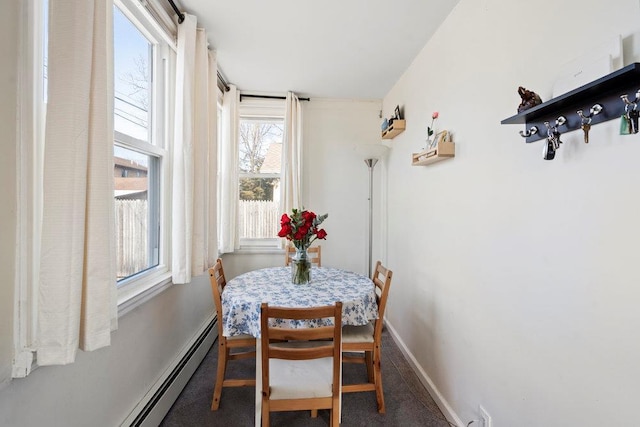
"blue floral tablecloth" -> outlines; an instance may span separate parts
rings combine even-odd
[[[305,307],[331,305],[338,301],[343,302],[342,325],[363,325],[379,317],[373,282],[367,277],[353,272],[331,268],[312,268],[310,284],[296,285],[291,283],[291,267],[272,267],[249,272],[236,277],[228,282],[222,294],[223,322],[223,335],[228,336],[247,334],[260,337],[260,304],[266,301],[270,306]],[[286,327],[309,327],[333,324],[330,319],[317,319],[309,322],[279,320],[277,324]]]

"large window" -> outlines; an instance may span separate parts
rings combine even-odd
[[[280,241],[277,235],[279,228],[279,221],[281,213],[282,173],[282,152],[284,129],[283,117],[274,117],[242,115],[241,109],[238,134],[238,165],[239,169],[238,192],[239,196],[238,221],[238,229],[241,247],[279,247]]]
[[[114,176],[114,190],[116,225],[117,277],[119,286],[133,282],[138,278],[152,272],[164,263],[161,256],[164,243],[162,201],[163,190],[162,185],[166,153],[164,143],[166,130],[163,125],[164,87],[163,83],[166,70],[163,45],[154,33],[125,8],[125,2],[116,2],[114,9]]]

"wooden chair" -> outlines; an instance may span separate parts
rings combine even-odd
[[[330,409],[330,426],[338,427],[340,420],[340,401],[341,335],[342,303],[338,301],[335,305],[309,308],[297,308],[269,307],[267,303],[261,304],[261,323],[262,403],[262,427],[269,427],[271,412],[282,411],[311,410],[314,414],[319,409]],[[286,328],[270,325],[269,319],[287,319],[302,320],[332,317],[334,326],[303,328]]]
[[[216,380],[211,408],[212,412],[219,408],[222,390],[223,387],[255,386],[256,383],[255,378],[247,379],[225,379],[226,368],[228,360],[234,360],[255,357],[256,353],[255,347],[256,343],[255,337],[247,335],[228,337],[223,336],[222,294],[226,285],[226,280],[222,264],[222,260],[218,258],[214,267],[209,269],[210,281],[217,314],[218,338],[219,350]],[[240,348],[245,350],[231,353],[231,350]]]
[[[320,245],[316,246],[307,248],[307,252],[309,255],[309,260],[311,264],[321,268],[321,246]],[[289,266],[291,261],[292,256],[296,253],[296,248],[291,245],[287,245],[285,253],[285,266]]]
[[[344,325],[343,330],[342,350],[343,354],[343,362],[366,363],[368,381],[364,383],[343,385],[342,393],[369,391],[375,391],[379,413],[385,413],[385,408],[381,372],[381,340],[384,314],[393,271],[386,269],[378,260],[372,278],[376,288],[376,299],[378,307],[378,319],[363,326]],[[353,353],[356,352],[364,352],[364,357],[352,355],[344,355],[344,353]]]

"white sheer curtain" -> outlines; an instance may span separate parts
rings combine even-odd
[[[189,283],[194,275],[200,274],[213,264],[217,256],[216,202],[217,141],[216,107],[217,73],[215,57],[207,51],[206,33],[202,30],[196,29],[196,17],[186,14],[183,23],[178,26],[178,49],[177,56],[175,130],[173,150],[172,250],[172,274],[174,283]]]
[[[216,204],[217,192],[217,66],[214,52],[209,52],[207,48],[206,32],[198,28],[196,44],[196,76],[194,120],[194,172],[193,229],[192,274],[197,275],[214,265],[218,255],[217,248],[217,208]]]
[[[110,333],[117,325],[113,175],[112,1],[106,0],[49,0],[48,104],[45,138],[44,185],[40,277],[38,300],[37,356],[39,365],[69,364],[73,362],[78,348],[89,351],[110,345]]]
[[[294,208],[302,208],[302,168],[303,154],[302,131],[302,109],[301,104],[297,96],[293,92],[288,92],[286,98],[285,126],[284,143],[283,149],[284,153],[283,159],[284,163],[284,204],[283,208],[285,212],[289,212]]]
[[[220,253],[232,253],[238,246],[238,240],[236,226],[236,209],[238,196],[237,173],[238,175],[237,149],[238,110],[239,94],[235,85],[229,85],[230,90],[224,93],[222,117],[223,124],[222,129],[223,130],[220,154],[220,178],[221,182],[220,189]]]

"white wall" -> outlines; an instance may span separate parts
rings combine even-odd
[[[368,274],[366,265],[368,252],[367,240],[368,232],[368,188],[369,170],[365,164],[361,145],[380,143],[380,122],[379,113],[381,106],[380,101],[312,100],[304,109],[304,167],[303,200],[309,208],[319,214],[330,214],[323,224],[328,234],[326,241],[321,241],[323,266],[341,268]],[[383,198],[374,196],[374,237],[379,238]],[[379,192],[381,188],[384,165],[382,161],[374,170],[374,188]],[[380,256],[380,248],[374,254],[374,260]]]
[[[408,130],[394,139],[388,166],[388,265],[395,273],[386,316],[444,400],[464,424],[476,418],[480,403],[489,411],[495,426],[636,426],[640,379],[639,298],[638,242],[640,238],[640,135],[619,137],[617,120],[593,126],[588,146],[581,141],[581,132],[566,133],[555,161],[542,160],[542,141],[526,145],[518,133],[524,126],[499,124],[502,119],[513,116],[520,101],[516,89],[521,85],[535,91],[548,101],[559,65],[589,50],[592,45],[622,33],[627,63],[640,61],[640,3],[636,0],[610,2],[497,0],[462,0],[383,101],[387,114],[397,104],[404,105]],[[438,127],[455,132],[456,158],[425,167],[410,166],[410,154],[421,150],[432,111],[440,111]]]

